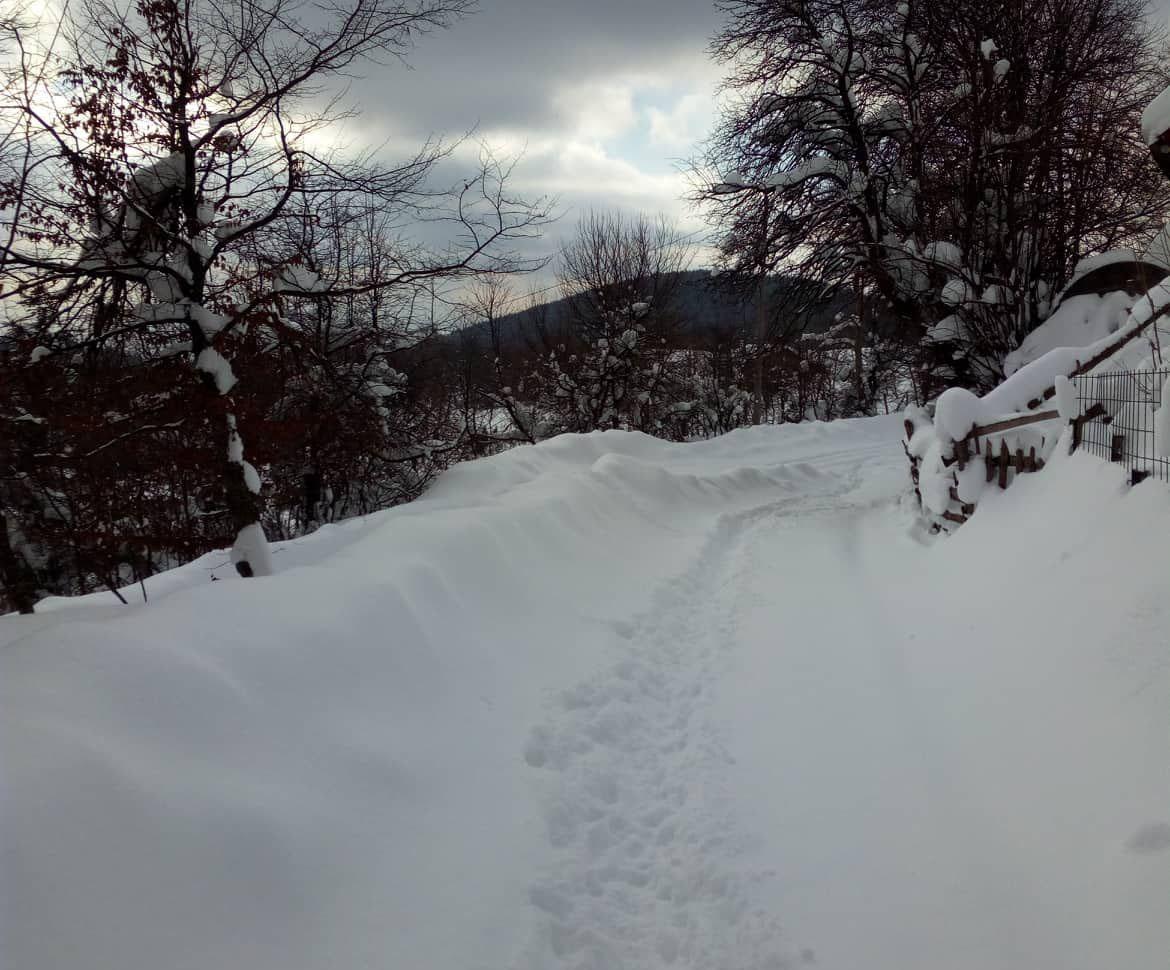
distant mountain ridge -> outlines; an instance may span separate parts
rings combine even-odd
[[[740,331],[753,334],[757,323],[756,294],[739,295],[717,285],[709,270],[695,270],[682,273],[674,304],[682,320],[683,333],[727,335]],[[498,318],[502,347],[513,347],[537,336],[530,332],[534,326],[534,314],[542,314],[549,330],[555,332],[565,325],[569,317],[568,298],[560,297],[521,311],[517,311]],[[782,325],[782,329],[792,328],[815,333],[824,332],[832,325],[837,314],[847,310],[855,296],[850,290],[820,301],[809,311]],[[793,276],[771,276],[768,283],[768,300],[774,311],[803,281]],[[485,320],[467,325],[458,332],[462,340],[482,341],[486,347],[490,342],[490,326]]]

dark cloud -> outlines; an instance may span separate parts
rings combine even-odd
[[[706,56],[707,45],[720,20],[711,0],[598,0],[588,3],[565,0],[495,0],[447,30],[421,38],[407,68],[396,64],[374,67],[351,87],[350,99],[360,110],[360,120],[349,128],[373,140],[416,139],[431,133],[457,134],[475,127],[484,138],[512,152],[525,147],[527,156],[516,176],[528,189],[556,193],[568,206],[605,205],[643,209],[667,208],[680,213],[681,180],[671,176],[670,160],[688,155],[705,126],[715,74]]]
[[[523,246],[527,254],[554,252],[588,207],[669,214],[687,231],[692,233],[700,224],[683,199],[686,187],[675,162],[690,155],[709,126],[716,73],[705,52],[720,19],[711,0],[597,0],[588,4],[567,0],[485,0],[478,11],[445,30],[422,36],[405,64],[366,65],[352,81],[345,100],[358,114],[345,124],[343,141],[355,147],[382,145],[390,156],[403,156],[429,135],[458,136],[470,130],[505,155],[523,154],[511,184],[526,196],[556,195],[562,217],[541,241]],[[478,145],[468,142],[454,160],[473,168]]]
[[[477,124],[490,129],[553,129],[567,121],[557,102],[558,91],[619,75],[669,73],[700,60],[718,20],[711,0],[665,0],[574,2],[570,0],[486,0],[478,11],[447,30],[423,37],[409,59],[410,71],[397,64],[375,69],[351,90],[364,114],[384,118],[396,128],[411,133],[464,130]]]

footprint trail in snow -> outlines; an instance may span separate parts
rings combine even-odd
[[[787,970],[811,965],[816,957],[784,937],[778,915],[759,908],[759,889],[773,874],[753,868],[748,840],[739,836],[725,796],[731,759],[709,717],[710,693],[736,639],[736,618],[744,586],[743,538],[762,519],[811,504],[811,499],[797,498],[722,517],[695,564],[659,589],[650,612],[634,625],[615,624],[626,656],[600,674],[559,695],[546,721],[533,730],[522,754],[552,782],[544,813],[548,838],[558,857],[550,871],[529,889],[537,927],[518,965],[526,970],[569,967],[573,970],[648,970],[689,967],[743,970]]]

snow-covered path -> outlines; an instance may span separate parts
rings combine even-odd
[[[896,466],[883,451],[860,448],[810,459],[824,479],[813,493],[718,517],[708,543],[690,568],[662,586],[641,621],[621,631],[629,650],[614,666],[561,694],[524,749],[527,762],[552,773],[544,813],[555,861],[529,891],[541,925],[524,967],[823,967],[877,970],[1150,967],[1170,946],[1164,911],[1170,785],[1157,756],[1156,717],[1118,725],[1145,682],[1117,663],[1117,594],[1150,603],[1152,596],[1121,587],[1079,612],[1063,601],[1079,585],[1024,568],[1005,572],[1029,579],[1014,591],[987,558],[930,557],[893,507]],[[1141,674],[1153,673],[1165,698],[1164,634],[1135,645]],[[1105,741],[1121,762],[1084,764],[1082,754]],[[1037,641],[1063,628],[1071,635],[1066,649]],[[1153,594],[1167,582],[1155,573],[1144,578]]]
[[[726,799],[725,766],[732,760],[710,720],[711,694],[737,638],[736,611],[746,537],[761,520],[804,502],[795,500],[719,517],[709,540],[690,569],[660,587],[646,616],[618,631],[628,643],[627,655],[602,672],[560,694],[546,720],[535,728],[525,748],[525,761],[554,775],[545,799],[544,818],[556,858],[530,890],[530,899],[544,916],[524,966],[553,967],[563,961],[574,967],[725,966],[766,967],[784,952],[775,915],[752,908],[755,874],[743,868]]]
[[[456,469],[425,501],[278,548],[281,575],[263,583],[205,582],[214,559],[157,579],[151,606],[123,611],[92,599],[0,624],[0,966],[32,970],[327,970],[340,966],[425,966],[434,970],[773,970],[812,967],[822,970],[1154,970],[1170,950],[1170,784],[1164,714],[1169,704],[1170,496],[1156,482],[1125,492],[1116,469],[1079,456],[985,500],[975,521],[949,540],[929,543],[912,525],[893,419],[746,431],[687,447],[613,433],[564,439]]]

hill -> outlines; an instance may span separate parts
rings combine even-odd
[[[729,335],[738,332],[754,335],[757,324],[756,294],[738,295],[716,285],[710,271],[699,270],[681,273],[674,308],[679,315],[683,331],[694,334],[711,333]],[[823,332],[832,325],[837,314],[850,308],[855,297],[851,291],[840,292],[819,301],[810,311],[797,315],[787,315],[784,310],[803,281],[793,277],[777,276],[769,279],[767,299],[772,312],[780,315],[782,329],[794,331]],[[539,318],[552,333],[566,325],[569,318],[568,300],[562,297],[538,304],[534,309],[514,312],[501,317],[498,322],[503,347],[521,346],[534,338],[534,318]],[[462,339],[482,342],[485,346],[491,341],[488,323],[472,323],[459,332]]]

